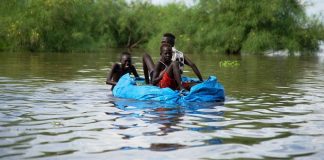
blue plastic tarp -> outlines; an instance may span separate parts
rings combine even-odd
[[[113,95],[120,98],[127,98],[139,100],[147,100],[160,101],[168,103],[177,103],[179,104],[189,102],[215,102],[224,101],[225,99],[224,87],[218,82],[216,76],[211,76],[205,81],[194,86],[188,91],[181,92],[177,90],[173,90],[169,88],[161,88],[156,86],[148,85],[136,85],[136,80],[128,75],[130,74],[126,74],[121,77],[116,85],[113,90]],[[183,81],[195,81],[195,79],[189,78],[182,78]]]

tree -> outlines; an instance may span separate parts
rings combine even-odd
[[[267,50],[278,50],[287,49],[292,52],[305,49],[310,50],[314,50],[318,49],[318,44],[320,39],[321,38],[311,33],[320,32],[320,28],[324,28],[322,24],[312,22],[306,15],[304,10],[304,6],[300,4],[297,0],[274,0],[270,2],[265,0],[261,0],[257,1],[251,0],[242,1],[238,0],[219,0],[215,1],[211,0],[207,0],[203,1],[200,1],[197,7],[199,15],[197,15],[200,30],[196,32],[195,36],[198,37],[198,44],[204,49],[212,46],[216,47],[216,51],[230,53],[240,53],[242,50],[246,52],[263,52]]]

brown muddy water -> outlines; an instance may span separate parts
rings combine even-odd
[[[225,103],[194,103],[183,106],[165,104],[158,102],[127,100],[113,97],[109,86],[105,85],[105,77],[112,64],[118,60],[119,50],[109,50],[98,53],[0,53],[0,159],[147,159],[232,159],[236,158],[257,159],[277,158],[282,159],[322,159],[324,152],[324,52],[320,51],[317,55],[291,56],[281,53],[275,53],[263,56],[257,55],[243,55],[239,57],[232,56],[204,54],[187,54],[202,72],[204,79],[211,75],[216,75],[225,88],[226,98]],[[136,52],[133,56],[135,64],[141,74],[141,52]],[[190,68],[185,67],[185,75],[194,76]]]

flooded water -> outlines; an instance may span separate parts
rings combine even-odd
[[[194,54],[188,55],[200,69],[205,79],[210,75],[216,75],[225,88],[227,100],[223,103],[193,103],[182,106],[166,104],[155,102],[120,99],[113,97],[109,86],[105,85],[105,77],[112,64],[117,61],[120,51],[109,50],[102,53],[0,53],[0,159],[136,159],[230,159],[234,158],[259,159],[277,158],[282,159],[322,159],[324,151],[324,55],[323,51],[316,56],[290,56],[279,54],[273,54],[265,56],[249,55],[243,55],[239,57],[221,56],[206,54]],[[137,69],[141,70],[140,51],[133,56]],[[237,65],[223,66],[221,62],[234,61]],[[185,75],[195,76],[187,66]]]

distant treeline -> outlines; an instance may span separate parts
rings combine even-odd
[[[242,52],[253,53],[260,53],[267,51],[287,50],[291,52],[302,51],[316,51],[319,47],[319,42],[324,39],[324,29],[323,24],[318,17],[307,17],[305,13],[305,6],[297,0],[211,0],[200,0],[193,6],[188,7],[180,3],[175,3],[162,6],[153,5],[147,1],[105,0],[0,0],[0,51],[65,52],[78,51],[95,51],[100,49],[125,47],[132,48],[143,48],[158,51],[159,43],[164,32],[173,32],[177,38],[176,47],[184,51],[222,53],[238,53]]]

